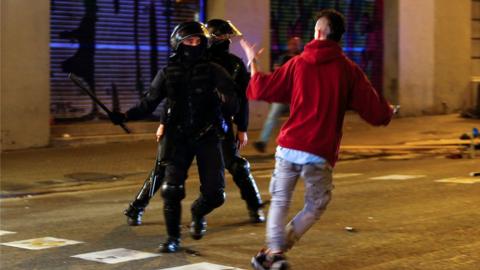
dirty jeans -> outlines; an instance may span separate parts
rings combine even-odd
[[[286,239],[285,230],[286,220],[294,189],[299,177],[303,177],[305,189],[304,208],[292,219],[291,223],[295,237],[299,238],[318,220],[325,210],[331,198],[331,192],[333,188],[332,181],[332,167],[327,163],[317,163],[301,165],[293,163],[277,157],[274,172],[270,184],[270,192],[272,196],[267,222],[267,244],[270,249],[277,251],[281,251],[285,250]]]

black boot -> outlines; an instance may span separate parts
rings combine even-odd
[[[192,215],[192,221],[190,227],[190,233],[191,237],[195,240],[198,240],[202,238],[206,232],[207,223],[205,219],[205,217],[197,217]]]
[[[145,181],[142,187],[135,198],[133,202],[129,204],[128,208],[124,210],[124,213],[127,217],[127,224],[130,226],[138,226],[142,224],[142,218],[145,209],[148,205],[150,199],[149,194],[151,191],[151,176],[145,180]]]
[[[134,201],[130,204],[128,208],[124,210],[124,213],[127,217],[127,224],[131,226],[137,226],[142,224],[142,217],[145,209],[148,205],[151,198],[157,192],[161,185],[163,180],[163,173],[164,175],[163,167],[158,166],[159,168],[152,170],[148,177],[145,181],[142,187],[139,191]]]
[[[265,221],[265,216],[263,210],[260,208],[255,208],[257,209],[251,208],[248,209],[248,210],[251,223],[264,223]]]
[[[254,178],[251,172],[249,163],[246,159],[239,156],[235,156],[230,164],[229,171],[231,174],[235,183],[240,190],[241,195],[242,199],[246,202],[249,216],[251,223],[262,223],[266,220],[262,209],[263,203],[257,186]]]
[[[180,239],[178,238],[172,237],[168,237],[166,241],[162,244],[159,247],[159,251],[162,253],[173,253],[177,252],[180,248]]]
[[[165,250],[174,250],[176,245],[177,249],[178,249],[181,233],[181,229],[180,225],[181,221],[181,201],[175,201],[164,199],[164,215],[165,223],[167,231],[168,238],[165,244],[163,244]],[[169,251],[174,252],[176,251]]]
[[[142,218],[144,211],[144,209],[134,207],[132,204],[131,205],[130,203],[128,208],[124,210],[124,213],[127,217],[127,224],[130,226],[137,226],[142,224]]]
[[[201,194],[198,199],[193,202],[191,209],[192,221],[190,227],[190,234],[193,239],[198,240],[202,238],[206,232],[207,223],[205,217],[215,209],[222,205],[225,200],[225,195],[223,187],[215,193],[211,192],[211,193],[207,195]],[[205,199],[208,197],[210,199]]]

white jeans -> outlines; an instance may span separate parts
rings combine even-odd
[[[301,165],[293,163],[277,157],[274,172],[270,184],[270,192],[272,197],[267,222],[267,244],[270,249],[275,250],[285,250],[286,239],[285,230],[286,220],[294,189],[299,177],[304,178],[305,192],[305,199],[304,208],[292,219],[291,223],[295,236],[299,238],[318,220],[325,210],[331,198],[331,192],[333,188],[332,181],[332,167],[327,163],[318,163]]]

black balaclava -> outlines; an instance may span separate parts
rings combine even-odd
[[[218,40],[213,42],[210,46],[210,50],[217,52],[228,52],[231,42],[229,39],[224,39],[226,40]]]
[[[204,54],[206,49],[206,47],[203,41],[202,42],[202,43],[196,46],[190,46],[183,44],[183,43],[179,45],[178,50],[184,61],[190,63],[195,62],[201,58]]]

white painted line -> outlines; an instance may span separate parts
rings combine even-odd
[[[452,178],[448,178],[435,180],[434,182],[445,183],[449,183],[466,184],[471,184],[480,183],[480,179],[476,178],[458,177],[454,177]]]
[[[240,268],[225,266],[203,262],[201,263],[192,264],[178,267],[159,269],[160,270],[243,270]]]
[[[11,234],[16,234],[16,232],[1,230],[0,231],[0,236]]]
[[[150,253],[133,250],[122,248],[115,249],[101,251],[88,253],[75,255],[70,257],[78,258],[91,261],[99,262],[109,264],[113,264],[136,260],[144,259],[148,258],[157,257],[161,255],[159,254]]]
[[[31,239],[4,243],[2,243],[2,245],[14,247],[31,250],[38,250],[64,246],[77,244],[84,243],[82,242],[51,237],[44,237],[42,238]]]
[[[383,176],[370,178],[372,180],[406,180],[420,178],[426,177],[426,175],[385,175],[387,176]]]
[[[333,176],[334,179],[346,178],[358,176],[363,175],[362,173],[334,173]]]

